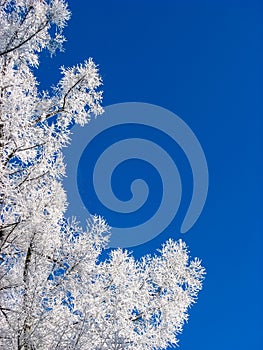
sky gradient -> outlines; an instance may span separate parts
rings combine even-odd
[[[51,60],[48,53],[41,54],[41,65],[37,72],[41,88],[47,88],[60,79],[59,66],[70,66],[81,62],[91,56],[99,66],[104,84],[104,106],[124,102],[145,102],[161,106],[177,114],[190,126],[201,144],[207,159],[209,171],[209,189],[207,201],[201,216],[189,232],[182,234],[175,232],[173,239],[183,238],[188,245],[192,255],[200,257],[207,270],[207,275],[197,303],[190,311],[190,318],[180,338],[180,350],[259,350],[263,348],[262,331],[262,289],[263,285],[262,266],[262,212],[261,208],[262,188],[262,120],[263,105],[262,92],[263,70],[263,3],[259,1],[216,0],[210,1],[179,0],[149,1],[145,0],[121,1],[70,1],[69,6],[73,15],[65,32],[67,39],[64,53],[58,53]],[[164,233],[151,241],[132,249],[136,257],[155,251],[169,236]],[[178,225],[182,218],[179,212]]]

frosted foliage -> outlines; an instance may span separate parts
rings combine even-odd
[[[195,301],[202,286],[204,271],[198,259],[190,261],[186,246],[182,241],[176,242],[169,240],[156,255],[144,257],[136,262],[129,252],[118,249],[111,252],[105,261],[100,256],[107,245],[110,229],[101,216],[94,216],[90,218],[85,229],[81,228],[75,219],[65,219],[65,211],[67,204],[65,192],[61,184],[61,178],[66,174],[61,150],[70,142],[69,125],[73,122],[84,125],[103,112],[101,105],[102,93],[99,89],[102,84],[97,67],[91,58],[72,68],[61,68],[62,78],[51,91],[40,91],[32,69],[38,66],[39,53],[46,48],[52,53],[57,49],[61,49],[64,41],[63,29],[71,15],[64,0],[0,0],[0,165],[1,169],[0,208],[0,348],[8,350],[58,349],[165,349],[169,344],[177,345],[177,336],[188,317],[187,308]]]

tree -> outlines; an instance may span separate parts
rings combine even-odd
[[[166,348],[170,344],[178,344],[177,336],[188,316],[187,309],[196,299],[202,284],[204,269],[198,259],[190,261],[185,242],[169,240],[156,255],[144,257],[137,262],[128,251],[112,250],[105,262],[98,259],[108,240],[109,228],[101,216],[90,217],[86,230],[81,229],[75,219],[65,219],[66,196],[61,184],[61,177],[66,173],[61,151],[69,142],[69,123],[87,124],[92,116],[101,114],[103,110],[101,106],[102,94],[98,89],[102,83],[97,68],[92,59],[69,69],[62,68],[62,78],[52,92],[38,91],[36,79],[32,69],[38,66],[38,54],[46,48],[53,52],[62,45],[64,39],[62,31],[71,15],[64,0],[1,0],[0,5],[0,140],[1,173],[0,206],[1,210],[0,251],[1,270],[0,275],[0,347],[4,349],[30,350],[37,349],[148,349]]]

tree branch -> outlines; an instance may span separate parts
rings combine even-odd
[[[46,21],[43,25],[43,26],[38,29],[35,33],[31,35],[26,39],[19,44],[12,48],[8,49],[3,52],[0,52],[0,57],[9,53],[19,48],[35,37],[36,35],[46,28],[49,23],[49,21]]]

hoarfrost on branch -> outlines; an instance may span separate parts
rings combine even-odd
[[[0,161],[1,173],[0,202],[1,215],[0,220],[0,347],[7,350],[58,349],[164,349],[169,345],[178,343],[177,336],[188,317],[187,310],[196,299],[202,284],[204,269],[198,259],[190,261],[185,244],[180,239],[177,243],[169,239],[156,255],[144,257],[137,262],[129,252],[118,249],[111,252],[105,262],[98,259],[108,240],[109,228],[101,216],[91,217],[84,231],[74,219],[66,219],[64,215],[67,203],[66,196],[61,184],[61,179],[66,173],[61,149],[69,144],[69,125],[74,122],[85,126],[93,116],[102,114],[102,93],[99,89],[102,83],[96,66],[92,59],[71,68],[61,68],[62,78],[50,92],[38,90],[38,83],[31,69],[38,66],[39,54],[44,48],[54,53],[56,49],[61,49],[64,41],[63,29],[70,17],[66,2],[62,0],[0,0]]]

